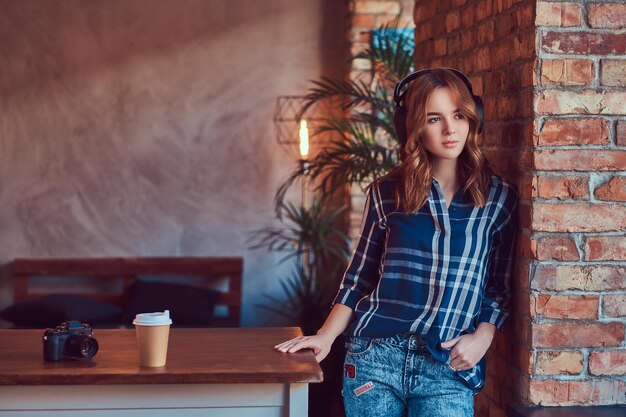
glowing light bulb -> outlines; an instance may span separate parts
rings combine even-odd
[[[300,154],[303,160],[308,157],[309,149],[309,138],[307,124],[306,120],[302,119],[300,123],[300,129],[299,133],[300,141]]]

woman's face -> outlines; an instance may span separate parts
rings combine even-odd
[[[426,128],[422,140],[424,146],[435,158],[450,159],[456,159],[461,153],[464,148],[469,132],[469,121],[460,111],[453,99],[449,87],[442,87],[434,90],[430,95],[426,103]]]

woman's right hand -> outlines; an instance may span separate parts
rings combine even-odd
[[[312,336],[303,336],[297,337],[279,344],[274,347],[277,351],[292,353],[308,347],[313,350],[316,359],[319,363],[327,356],[335,339],[347,328],[353,317],[353,310],[345,305],[337,303],[333,307],[323,326],[318,330],[316,335]]]
[[[327,337],[323,335],[318,334],[313,336],[302,336],[294,338],[274,346],[275,349],[282,352],[293,353],[306,348],[312,349],[315,355],[315,359],[320,362],[327,356],[330,351],[334,338]]]

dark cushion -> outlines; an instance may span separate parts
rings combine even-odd
[[[132,288],[130,298],[122,313],[122,322],[126,324],[131,323],[137,314],[169,310],[173,325],[198,325],[203,326],[210,325],[213,320],[213,310],[220,293],[217,291],[186,285],[158,282],[152,282],[141,280],[137,280]]]
[[[0,313],[0,317],[18,326],[37,327],[53,327],[69,320],[77,320],[88,324],[118,321],[121,313],[121,308],[110,304],[69,294],[51,294],[39,300],[17,303],[9,306]]]

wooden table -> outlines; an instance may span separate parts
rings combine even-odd
[[[322,382],[322,372],[311,351],[285,354],[273,350],[274,344],[302,334],[298,328],[234,328],[230,329],[171,329],[167,365],[161,368],[139,368],[134,330],[96,330],[94,336],[99,342],[100,350],[91,361],[44,362],[42,352],[42,330],[0,330],[0,416],[98,416],[224,416],[252,416],[257,417],[282,416],[307,416],[308,383]]]

